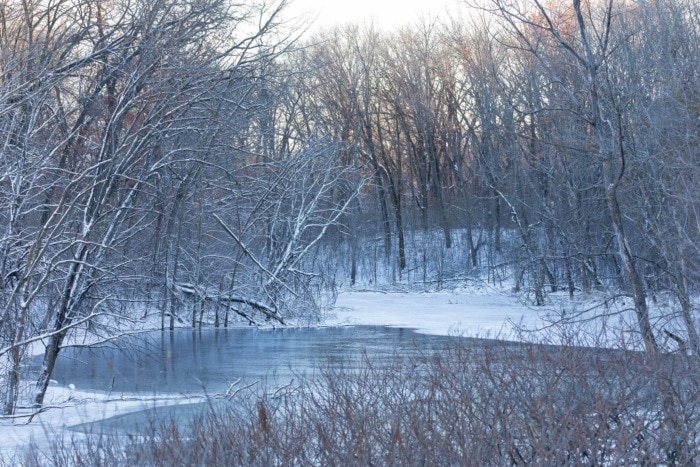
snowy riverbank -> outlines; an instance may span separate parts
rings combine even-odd
[[[567,336],[575,335],[581,344],[589,335],[591,345],[610,344],[616,339],[632,334],[632,316],[623,299],[609,300],[601,306],[601,298],[571,301],[567,296],[550,296],[550,306],[535,308],[527,305],[522,297],[486,286],[474,286],[448,291],[415,293],[409,292],[344,291],[339,294],[335,310],[324,325],[367,325],[411,328],[421,333],[440,335],[457,335],[514,340],[534,340],[544,338],[551,343],[567,342]],[[32,439],[42,448],[48,447],[52,439],[63,434],[68,427],[160,405],[200,402],[202,399],[175,395],[137,398],[132,395],[88,393],[52,384],[47,394],[47,404],[50,408],[35,416],[28,425],[26,418],[0,420],[0,452],[9,453],[28,445]],[[551,322],[565,319],[569,324],[565,327],[553,326]],[[602,342],[598,337],[607,333],[609,341]]]
[[[585,296],[577,295],[573,300],[564,292],[549,294],[547,306],[536,307],[529,304],[526,296],[486,285],[475,285],[448,291],[410,292],[345,291],[339,294],[334,313],[325,321],[329,325],[368,325],[410,328],[420,333],[439,335],[455,335],[516,341],[539,342],[561,345],[577,345],[594,347],[635,348],[639,346],[633,309],[630,300],[625,297],[601,292]],[[666,329],[678,334],[683,327],[668,319],[655,318],[653,322],[660,336]],[[662,302],[652,306],[652,314],[659,317],[671,315]],[[663,345],[673,346],[674,342],[662,342]]]
[[[542,320],[538,312],[526,306],[514,295],[486,288],[470,288],[451,291],[427,292],[423,293],[356,291],[345,291],[339,295],[336,305],[335,316],[326,322],[330,325],[369,325],[411,328],[421,333],[440,335],[463,335],[473,337],[497,337],[505,339],[517,339],[513,329],[513,323],[521,323],[533,328],[542,325]]]

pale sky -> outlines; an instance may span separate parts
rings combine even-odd
[[[313,17],[318,16],[313,26],[312,30],[350,22],[359,23],[373,19],[376,25],[384,29],[391,29],[409,23],[422,15],[435,16],[442,16],[448,9],[455,9],[460,0],[342,0],[338,1],[328,0],[294,0],[289,9],[295,13],[310,12]]]

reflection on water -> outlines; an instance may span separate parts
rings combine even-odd
[[[272,330],[244,329],[237,328],[225,329],[182,330],[147,333],[114,342],[107,347],[64,349],[57,362],[53,377],[61,385],[74,384],[78,389],[117,392],[178,393],[224,392],[235,380],[252,381],[273,378],[275,382],[283,384],[300,374],[309,374],[322,365],[347,365],[357,361],[364,353],[372,360],[399,355],[406,356],[430,353],[447,345],[450,338],[417,334],[410,330],[395,328],[369,327],[334,327]]]

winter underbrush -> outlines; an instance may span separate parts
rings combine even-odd
[[[455,339],[444,352],[409,359],[397,356],[389,361],[364,358],[363,365],[320,369],[315,376],[301,379],[297,384],[273,391],[261,389],[242,391],[224,404],[216,403],[186,424],[173,420],[155,424],[143,434],[94,433],[77,443],[70,435],[57,440],[49,450],[29,449],[4,462],[33,465],[391,465],[690,465],[700,461],[700,374],[696,358],[674,353],[654,357],[635,351]]]

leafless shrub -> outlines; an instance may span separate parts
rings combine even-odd
[[[363,359],[360,364],[321,369],[318,375],[305,379],[297,386],[272,394],[260,390],[221,405],[212,402],[210,409],[185,426],[171,420],[134,439],[112,435],[93,436],[81,443],[69,438],[58,441],[46,458],[34,450],[23,459],[24,464],[89,465],[545,465],[692,464],[698,460],[700,377],[692,357],[669,355],[656,359],[640,352],[455,339],[447,349],[433,355],[421,354],[384,360]]]

